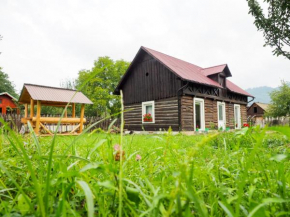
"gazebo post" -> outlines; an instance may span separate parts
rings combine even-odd
[[[81,107],[80,122],[79,133],[82,133],[83,128],[84,114],[85,108],[85,104],[82,104]]]
[[[75,103],[73,103],[72,106],[72,118],[75,118]]]
[[[24,117],[27,118],[28,116],[28,104],[23,105],[25,106]]]
[[[35,100],[31,99],[30,104],[30,118],[33,118],[34,114],[34,101]]]
[[[40,124],[41,109],[41,101],[37,100],[37,107],[36,122],[35,133],[38,134],[39,134]]]

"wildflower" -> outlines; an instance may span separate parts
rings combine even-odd
[[[244,122],[243,127],[249,127],[249,124],[245,123]]]
[[[119,144],[115,144],[114,147],[114,148],[115,151],[119,151],[120,149],[120,145]]]
[[[116,151],[115,157],[115,161],[120,161],[121,155],[120,149],[120,145],[119,144],[115,144],[114,146],[114,150]],[[125,160],[125,151],[122,150],[122,159]]]
[[[138,161],[142,159],[141,155],[137,154],[136,157],[136,161]]]
[[[120,151],[117,151],[116,155],[115,153],[115,161],[120,161],[121,157]],[[125,151],[122,150],[122,160],[125,160]]]

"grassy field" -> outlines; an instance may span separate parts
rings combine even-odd
[[[159,216],[290,216],[290,176],[289,149],[290,127],[278,127],[265,130],[245,128],[241,131],[190,136],[180,135],[173,136],[170,132],[164,135],[127,135],[123,137],[122,148],[125,153],[122,163],[115,160],[115,155],[119,153],[114,148],[115,144],[120,144],[120,135],[115,135],[104,133],[95,133],[87,134],[77,137],[48,137],[37,139],[32,135],[23,137],[12,132],[0,132],[0,216]]]

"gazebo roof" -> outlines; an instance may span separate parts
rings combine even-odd
[[[41,101],[43,104],[52,105],[65,105],[70,102],[70,103],[89,104],[94,104],[81,92],[77,92],[77,90],[73,90],[69,89],[53,87],[37,85],[33,84],[24,84],[23,88],[20,95],[18,102],[21,104],[30,103],[30,99]]]

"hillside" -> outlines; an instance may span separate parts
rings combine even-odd
[[[259,102],[266,103],[270,103],[271,100],[269,94],[270,92],[276,89],[277,88],[274,88],[266,86],[261,86],[263,87],[258,87],[246,89],[246,91],[255,97],[255,100],[252,102]]]

